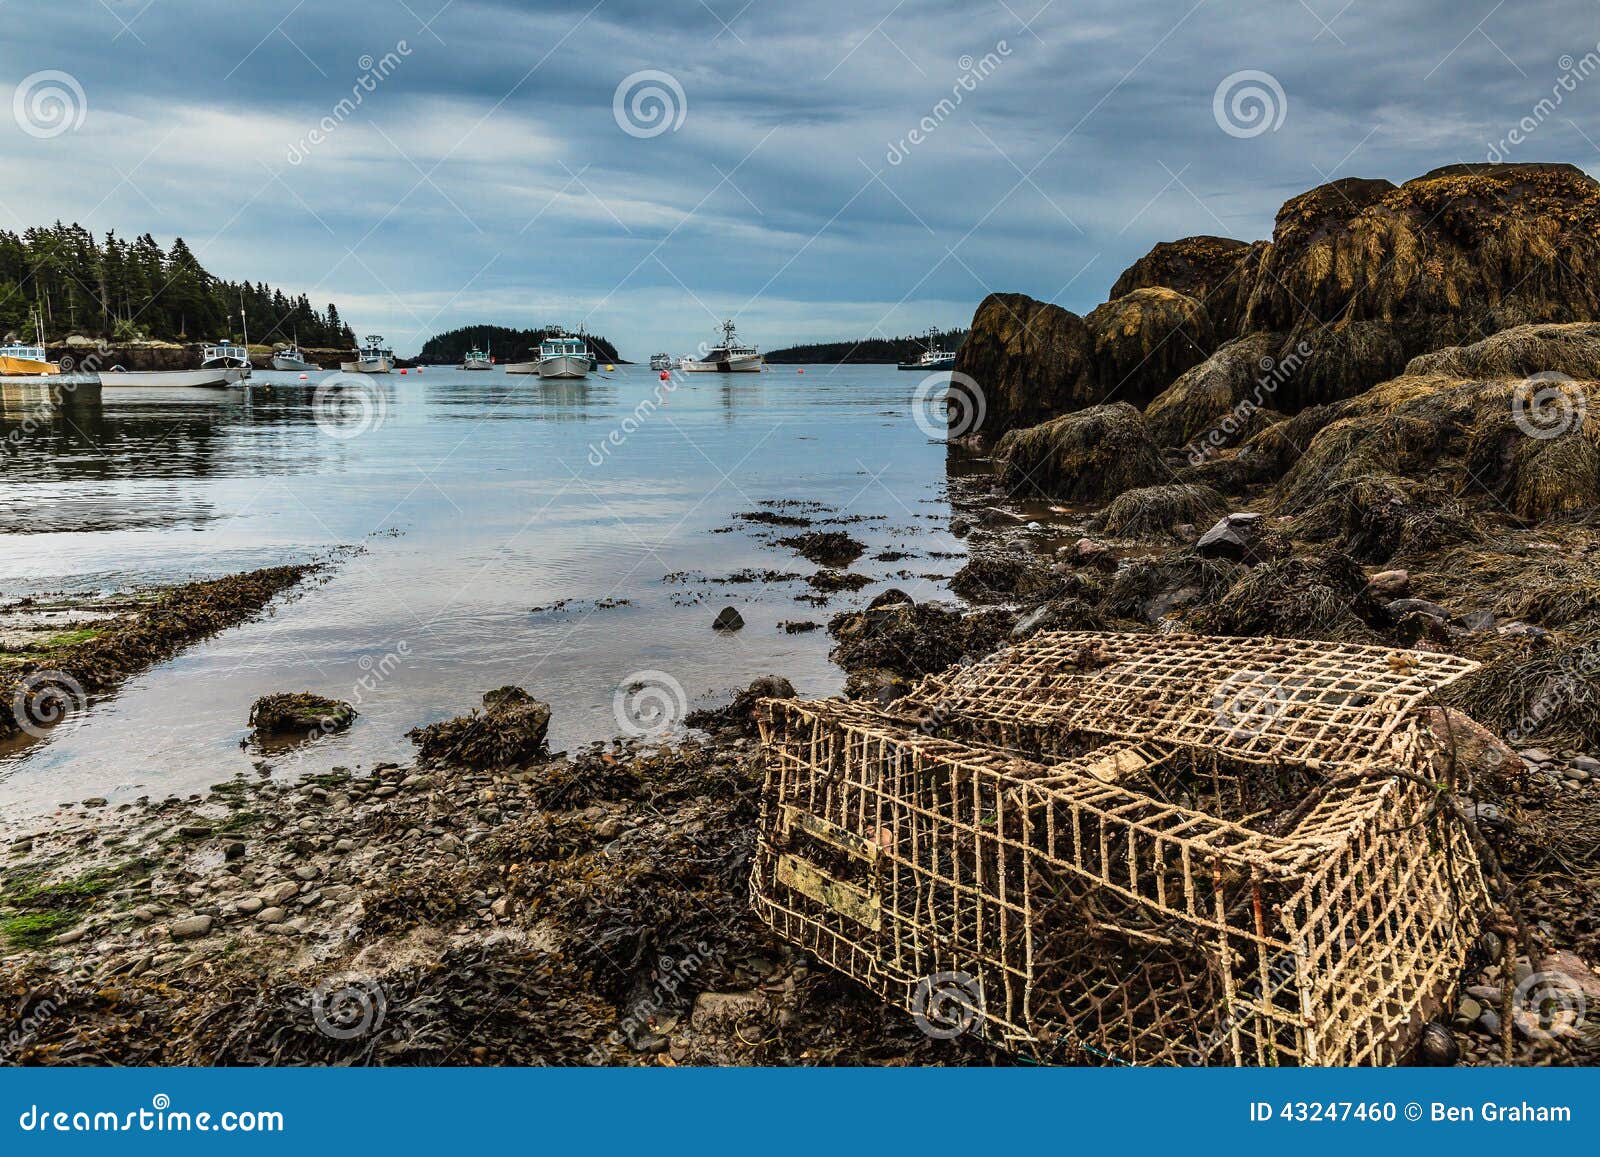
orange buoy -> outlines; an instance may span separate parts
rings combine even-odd
[[[308,375],[302,372],[299,376],[299,380],[308,380]]]
[[[800,366],[797,370],[797,374],[804,374],[804,368]]]

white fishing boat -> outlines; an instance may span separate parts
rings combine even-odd
[[[914,361],[898,363],[897,368],[904,371],[936,372],[953,368],[957,353],[939,348],[938,341],[938,331],[932,328],[928,332],[928,345],[920,357]]]
[[[459,369],[473,371],[488,371],[494,368],[493,357],[489,351],[472,348],[465,354]]]
[[[660,371],[671,370],[673,367],[673,360],[669,354],[664,352],[651,355],[649,362],[650,369],[654,371]]]
[[[115,366],[100,374],[100,385],[115,387],[224,387],[240,383],[243,379],[239,368],[222,366],[192,370],[162,371],[127,371]]]
[[[305,371],[320,370],[320,366],[307,360],[300,348],[297,340],[282,349],[275,350],[271,359],[272,369],[280,371]]]
[[[538,375],[543,379],[576,379],[585,378],[597,363],[584,338],[563,333],[545,337],[539,346]]]
[[[341,362],[342,372],[369,374],[390,373],[394,365],[394,355],[393,350],[383,345],[383,338],[379,335],[367,335],[366,344],[354,351],[354,360]]]
[[[60,368],[47,360],[43,331],[42,315],[36,312],[32,318],[35,324],[36,344],[25,343],[19,339],[13,338],[0,347],[0,375],[21,377],[52,376],[60,374]]]
[[[203,347],[201,371],[223,371],[225,380],[224,384],[234,384],[249,379],[251,375],[251,363],[247,347],[227,340]]]
[[[680,369],[685,372],[733,373],[738,372],[760,372],[764,365],[764,359],[756,347],[740,341],[736,336],[734,323],[728,319],[721,327],[721,341],[708,349],[701,358],[683,357],[680,361]]]

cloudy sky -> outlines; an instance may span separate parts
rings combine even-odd
[[[1284,198],[1336,175],[1406,179],[1441,164],[1486,159],[1563,160],[1600,174],[1600,4],[1586,0],[591,0],[506,3],[477,0],[0,0],[0,94],[14,97],[1,121],[0,218],[8,228],[74,219],[95,230],[185,237],[210,269],[336,300],[359,332],[383,331],[406,353],[430,333],[474,322],[577,324],[616,338],[625,356],[692,350],[726,314],[763,347],[965,324],[985,291],[1014,289],[1082,311],[1101,301],[1118,272],[1156,241],[1197,233],[1265,237]]]

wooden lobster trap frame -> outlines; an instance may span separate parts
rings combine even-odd
[[[1468,837],[1438,812],[1432,791],[1393,771],[1422,769],[1431,753],[1415,709],[1429,693],[1475,668],[1455,657],[1298,641],[1054,632],[924,682],[888,711],[842,701],[765,700],[761,720],[767,771],[752,900],[775,931],[914,1014],[932,1035],[972,1031],[1005,1048],[1053,1059],[1176,1064],[1354,1064],[1398,1061],[1456,978],[1486,892]]]

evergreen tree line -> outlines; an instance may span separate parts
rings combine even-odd
[[[297,340],[306,347],[352,349],[355,335],[331,302],[324,311],[315,309],[304,293],[295,298],[263,283],[225,281],[206,271],[181,237],[165,252],[148,232],[128,241],[109,231],[102,242],[82,226],[58,224],[50,228],[29,228],[20,234],[0,229],[0,337],[9,332],[32,339],[31,315],[36,308],[43,313],[47,339],[56,341],[70,334],[124,341],[146,338],[176,341],[204,341],[243,336],[241,309],[253,345]]]
[[[928,348],[929,337],[926,333],[905,337],[864,339],[860,341],[804,344],[771,351],[764,356],[767,362],[782,364],[863,364],[912,362]],[[957,350],[967,336],[967,329],[936,332],[933,339],[940,349],[951,351]]]
[[[499,362],[528,360],[530,354],[544,337],[563,332],[562,327],[552,325],[534,329],[518,329],[495,325],[474,325],[453,330],[430,337],[425,343],[417,360],[424,364],[459,364],[470,349],[488,350]],[[594,334],[584,334],[592,351],[603,362],[616,364],[623,362],[611,341]]]

